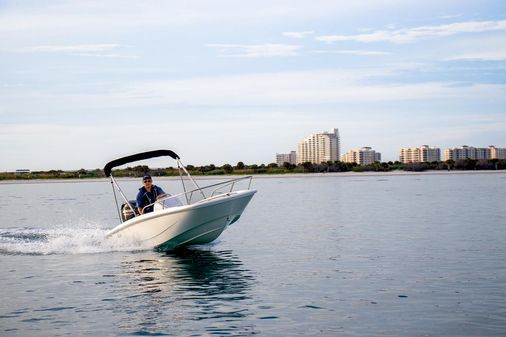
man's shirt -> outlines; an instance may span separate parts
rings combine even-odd
[[[142,209],[144,207],[155,202],[157,197],[158,196],[165,193],[162,188],[159,187],[155,185],[152,185],[152,187],[151,192],[149,192],[143,187],[139,188],[139,191],[136,199],[137,207]],[[153,211],[153,206],[152,206],[145,208],[144,213],[151,212]]]

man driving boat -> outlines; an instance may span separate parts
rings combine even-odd
[[[143,187],[139,188],[139,191],[137,195],[136,201],[137,207],[139,214],[144,214],[153,211],[153,203],[157,200],[166,195],[162,188],[155,185],[153,185],[151,176],[147,174],[143,178]]]

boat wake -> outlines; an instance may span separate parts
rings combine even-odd
[[[150,247],[143,247],[140,243],[118,238],[106,238],[105,235],[108,230],[104,229],[97,225],[88,223],[76,225],[56,226],[52,228],[16,228],[0,229],[0,255],[38,255],[61,254],[82,254],[99,253],[119,251],[130,251],[150,249]]]

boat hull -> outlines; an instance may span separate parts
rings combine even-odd
[[[118,237],[137,242],[144,246],[153,247],[158,250],[170,250],[182,246],[208,243],[214,241],[229,225],[238,220],[242,213],[257,190],[244,190],[219,195],[202,201],[197,204],[168,208],[143,215],[126,221],[106,234],[107,237]]]

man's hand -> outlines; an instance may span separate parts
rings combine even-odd
[[[168,195],[165,193],[158,195],[156,199],[156,200],[160,200],[159,199],[164,197]]]

